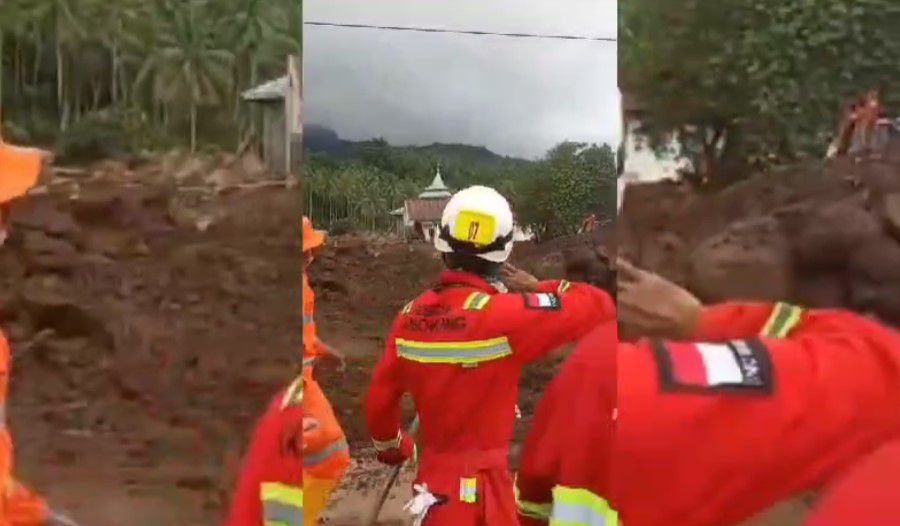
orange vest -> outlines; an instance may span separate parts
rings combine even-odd
[[[319,354],[317,345],[316,344],[317,334],[314,316],[315,296],[313,291],[309,284],[308,277],[304,270],[303,277],[303,290],[302,294],[303,308],[303,344],[304,352],[303,359],[304,367],[311,365],[311,361]]]

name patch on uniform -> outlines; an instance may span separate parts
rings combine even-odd
[[[672,342],[657,340],[653,342],[654,355],[659,366],[662,389],[668,391],[694,391],[698,392],[723,391],[752,394],[770,394],[775,386],[769,351],[761,341],[753,339],[714,343]]]
[[[561,302],[558,295],[551,293],[523,293],[525,307],[531,309],[554,310],[559,310],[561,307]]]

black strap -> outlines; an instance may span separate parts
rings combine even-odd
[[[477,255],[483,254],[503,249],[507,243],[511,241],[514,233],[510,231],[507,235],[499,237],[489,244],[480,247],[471,242],[458,240],[451,235],[448,226],[443,226],[440,231],[439,235],[442,240],[446,241],[453,251],[460,254]]]

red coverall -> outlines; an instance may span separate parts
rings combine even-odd
[[[606,292],[588,285],[557,281],[541,282],[540,293],[519,294],[499,293],[489,282],[474,274],[447,270],[441,276],[439,285],[408,304],[395,320],[387,341],[386,350],[376,368],[367,398],[366,415],[370,433],[375,441],[390,441],[398,436],[401,421],[400,398],[405,391],[411,393],[419,415],[421,455],[416,484],[426,483],[431,493],[447,500],[429,509],[424,526],[517,525],[514,494],[507,458],[514,420],[519,380],[522,366],[567,343],[577,340],[599,324],[614,318],[614,305]]]
[[[804,522],[804,526],[890,525],[900,523],[900,443],[900,439],[881,447],[857,463],[821,497],[810,517]]]
[[[805,311],[779,304],[727,304],[705,308],[695,340],[709,342],[732,341],[731,345],[646,341],[620,344],[618,352],[618,416],[613,453],[613,500],[627,526],[721,526],[736,523],[791,495],[828,484],[871,451],[900,437],[900,333],[851,312],[824,310]]]
[[[282,391],[273,398],[266,412],[257,423],[238,481],[229,515],[222,526],[303,526],[302,461],[302,376],[288,388]]]
[[[614,525],[615,512],[610,510],[602,496],[610,494],[610,447],[602,447],[613,443],[613,417],[616,401],[616,355],[617,333],[615,320],[598,327],[581,341],[545,390],[535,412],[524,445],[519,472],[516,481],[521,526],[544,526],[551,515],[567,524],[597,524]]]

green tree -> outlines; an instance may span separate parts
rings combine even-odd
[[[726,179],[754,167],[761,167],[809,156],[822,157],[837,124],[837,113],[850,97],[856,97],[872,87],[884,87],[900,78],[900,38],[896,38],[900,20],[900,4],[892,0],[807,0],[799,3],[770,0],[723,0],[711,3],[698,0],[630,0],[620,5],[620,81],[624,90],[635,96],[646,113],[637,132],[648,138],[652,147],[662,149],[674,138],[677,142],[680,156],[692,162],[692,178],[699,182]]]

